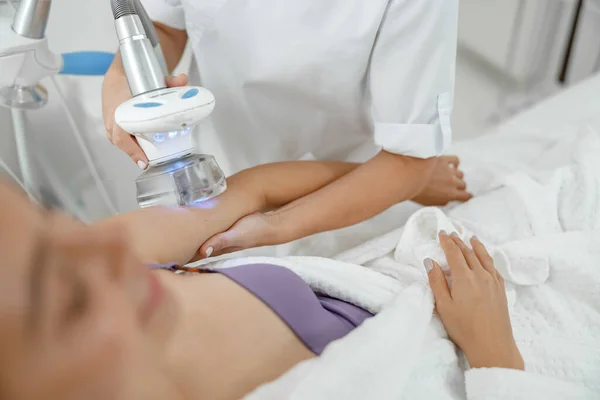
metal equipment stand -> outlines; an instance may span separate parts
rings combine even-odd
[[[32,201],[38,204],[42,204],[41,194],[39,188],[36,184],[30,156],[27,145],[25,110],[11,109],[11,114],[19,167],[21,174],[22,182],[19,182]],[[89,219],[82,211],[72,199],[69,191],[64,185],[61,180],[57,178],[54,172],[51,168],[44,169],[44,175],[51,185],[60,202],[66,207],[67,211],[80,220],[85,223],[90,223]],[[14,175],[12,179],[18,179]]]

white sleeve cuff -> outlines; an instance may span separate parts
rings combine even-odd
[[[449,93],[443,93],[437,97],[437,120],[428,124],[423,124],[381,123],[375,122],[374,127],[374,142],[384,150],[395,154],[399,154],[423,159],[440,156],[450,145],[452,138],[450,115],[452,107]]]
[[[543,400],[576,399],[586,400],[597,399],[599,394],[580,386],[553,377],[545,376],[530,372],[511,369],[495,368],[475,368],[465,372],[465,380],[467,399],[472,400],[512,399],[516,400],[545,399]]]
[[[185,15],[183,7],[178,0],[141,0],[141,1],[151,20],[158,22],[175,29],[184,30],[186,29]]]

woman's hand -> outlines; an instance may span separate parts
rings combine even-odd
[[[509,315],[503,277],[495,269],[492,259],[481,242],[475,237],[471,239],[472,250],[466,246],[455,233],[452,238],[443,232],[439,236],[440,242],[446,256],[451,274],[451,289],[449,289],[444,273],[435,261],[426,258],[425,265],[428,270],[429,281],[435,298],[436,308],[450,338],[464,353],[472,368],[493,367],[509,368],[524,370],[524,362],[514,340]]]
[[[242,218],[226,231],[213,236],[204,243],[199,250],[197,259],[225,254],[251,248],[269,245],[281,244],[283,242],[279,238],[277,225],[273,217],[267,214],[257,212],[246,216]]]
[[[108,139],[116,146],[125,153],[142,169],[146,169],[148,165],[148,159],[134,137],[120,127],[115,121],[115,111],[118,106],[132,97],[125,75],[117,71],[109,71],[105,77],[102,88],[102,105],[106,134]],[[176,77],[168,77],[165,79],[168,87],[187,86],[188,78],[184,73]]]
[[[459,168],[459,159],[455,156],[442,156],[437,159],[437,162],[430,179],[424,190],[411,200],[425,206],[443,206],[452,201],[458,201],[462,202],[467,201],[472,198],[471,194],[467,192],[463,173]]]

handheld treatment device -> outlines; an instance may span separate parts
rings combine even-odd
[[[120,105],[115,111],[115,122],[126,131],[134,135],[149,160],[149,167],[136,180],[138,204],[142,207],[161,205],[169,206],[188,205],[206,200],[223,193],[226,189],[225,177],[213,156],[196,154],[192,131],[193,127],[210,115],[215,106],[215,98],[209,90],[201,87],[187,87],[167,88],[165,84],[166,66],[156,31],[139,0],[111,0],[123,65],[133,98]]]

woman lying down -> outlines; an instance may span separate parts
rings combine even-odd
[[[181,265],[195,257],[198,246],[215,233],[224,231],[242,216],[261,210],[277,207],[314,190],[353,167],[345,164],[316,162],[266,165],[239,173],[228,180],[229,190],[204,208],[139,210],[87,227],[61,214],[38,209],[6,184],[0,184],[0,399],[238,399],[263,383],[274,380],[297,363],[318,356],[326,345],[344,336],[372,316],[367,311],[336,299],[317,295],[292,271],[272,265],[245,265],[222,271],[203,270],[197,273],[175,274]],[[463,350],[473,368],[496,367],[523,369],[523,361],[512,337],[503,282],[481,242],[471,241],[473,251],[458,239],[441,233],[440,238],[453,274],[465,279],[455,279],[451,292],[438,265],[430,259],[426,261],[440,316],[451,338]],[[176,263],[162,269],[156,264]]]

